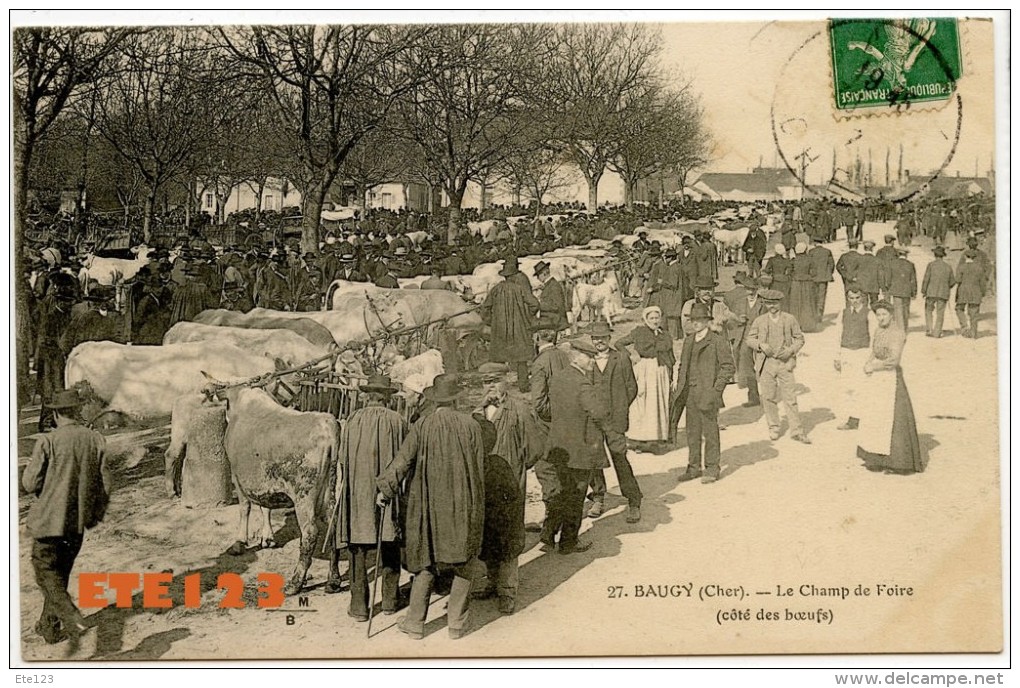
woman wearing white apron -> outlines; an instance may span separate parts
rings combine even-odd
[[[871,354],[864,367],[865,376],[862,397],[869,402],[860,408],[860,436],[857,453],[869,470],[902,473],[921,472],[924,468],[912,405],[903,378],[900,361],[906,338],[904,332],[893,322],[893,307],[888,301],[879,301],[873,306],[878,326],[872,338]]]
[[[663,442],[669,437],[669,406],[670,384],[676,361],[673,349],[673,341],[669,334],[662,326],[662,312],[658,306],[649,306],[642,311],[643,324],[616,343],[620,348],[631,344],[641,359],[633,366],[638,388],[637,396],[630,406],[628,438],[640,442]]]

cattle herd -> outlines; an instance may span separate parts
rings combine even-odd
[[[741,262],[749,227],[760,227],[769,237],[792,219],[792,205],[708,203],[636,216],[622,211],[609,222],[560,214],[533,219],[517,216],[468,222],[460,240],[449,245],[425,230],[338,233],[322,242],[319,254],[303,254],[284,246],[246,251],[231,247],[214,247],[199,238],[168,249],[134,248],[132,258],[103,257],[89,250],[77,261],[51,246],[41,250],[24,275],[42,323],[33,328],[34,314],[18,322],[33,331],[35,353],[54,346],[64,355],[63,385],[91,394],[99,410],[89,421],[111,412],[130,423],[151,424],[171,419],[171,446],[167,453],[167,490],[180,491],[172,471],[188,441],[189,419],[196,410],[225,404],[226,427],[222,440],[241,510],[237,548],[247,544],[250,507],[277,508],[283,494],[294,508],[301,532],[300,559],[288,582],[288,594],[302,589],[315,545],[333,508],[338,414],[310,408],[300,390],[312,380],[339,394],[353,395],[369,373],[383,372],[400,388],[401,408],[414,409],[426,387],[442,372],[469,372],[484,362],[487,333],[478,309],[512,255],[536,290],[535,265],[543,260],[567,290],[571,326],[575,331],[584,320],[605,319],[612,327],[642,293],[649,246],[676,247],[685,242],[712,246],[720,262]],[[272,531],[259,535],[263,545],[272,541]],[[145,327],[156,321],[156,341]],[[45,382],[37,390],[46,402]]]

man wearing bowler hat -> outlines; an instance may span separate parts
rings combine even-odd
[[[367,400],[366,405],[352,414],[341,431],[338,458],[337,511],[335,518],[335,548],[349,550],[351,599],[347,614],[359,621],[368,621],[369,588],[368,581],[369,556],[377,541],[382,543],[380,554],[382,565],[381,577],[383,582],[382,610],[389,615],[397,610],[400,569],[399,522],[396,499],[387,505],[377,517],[376,498],[376,477],[389,468],[405,437],[406,425],[401,415],[386,406],[396,389],[388,376],[372,375],[358,390]],[[331,589],[327,583],[327,592],[339,592],[338,588]]]
[[[710,330],[712,315],[707,305],[699,303],[693,305],[689,315],[693,330],[685,340],[681,354],[677,385],[686,400],[688,445],[689,451],[688,468],[679,480],[686,481],[701,476],[704,483],[714,483],[719,477],[720,444],[718,416],[719,410],[723,405],[723,393],[728,382],[733,377],[735,368],[729,345],[724,336]],[[704,437],[704,456],[702,456],[702,441]],[[702,457],[704,461],[704,473],[702,473]]]
[[[104,517],[111,487],[111,479],[105,461],[105,440],[100,434],[79,424],[77,410],[81,403],[75,390],[59,390],[48,402],[55,415],[56,429],[42,435],[35,445],[32,457],[22,476],[22,485],[27,492],[37,496],[29,511],[26,526],[33,539],[31,558],[36,581],[45,598],[42,614],[34,630],[51,645],[69,637],[75,642],[88,628],[67,590],[75,560],[82,546],[85,531],[97,525]]]
[[[534,346],[532,332],[535,315],[539,308],[539,303],[531,291],[529,279],[519,271],[517,258],[512,256],[506,259],[503,269],[499,273],[505,279],[492,287],[481,308],[482,320],[491,327],[490,359],[495,362],[509,363],[516,371],[519,390],[523,392],[529,392],[529,363],[534,357]]]
[[[563,285],[552,276],[550,265],[547,261],[541,260],[534,266],[534,274],[541,284],[539,300],[539,314],[534,328],[538,330],[552,330],[558,332],[567,328],[567,297]]]
[[[796,317],[780,310],[780,303],[784,296],[782,292],[774,289],[766,289],[759,292],[759,296],[765,303],[767,312],[761,315],[753,321],[746,336],[746,343],[754,353],[754,361],[762,403],[769,427],[770,439],[777,440],[781,435],[778,402],[782,401],[785,408],[792,440],[807,444],[811,444],[801,424],[795,389],[796,383],[794,376],[797,354],[804,345],[805,341]]]
[[[459,391],[456,376],[442,373],[425,392],[424,397],[437,408],[415,422],[391,465],[377,478],[378,504],[385,507],[398,493],[406,477],[405,566],[414,576],[407,614],[398,629],[416,639],[422,639],[434,582],[438,576],[452,572],[454,577],[448,604],[448,628],[451,639],[460,639],[467,631],[470,594],[478,556],[481,551],[485,508],[484,479],[484,448],[481,428],[471,416],[455,409]]]
[[[609,414],[600,427],[614,467],[622,495],[628,500],[627,523],[637,523],[640,519],[640,507],[643,496],[628,459],[626,433],[629,428],[629,408],[639,392],[630,356],[612,346],[609,326],[604,322],[597,322],[592,325],[590,334],[595,350],[589,380],[600,392],[608,407]],[[594,518],[600,516],[604,509],[604,497],[607,489],[603,470],[594,470],[592,480],[593,500],[587,516]]]
[[[585,494],[594,470],[601,470],[609,465],[601,428],[608,416],[607,409],[598,390],[590,381],[591,368],[596,350],[591,340],[583,337],[571,342],[570,365],[552,375],[549,391],[551,422],[547,445],[547,461],[555,467],[559,478],[560,492],[556,501],[555,519],[549,533],[543,532],[543,544],[547,547],[555,546],[554,537],[559,534],[558,546],[560,555],[586,551],[592,543],[579,543],[578,536],[582,519]]]

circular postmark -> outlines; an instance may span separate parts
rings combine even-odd
[[[862,61],[856,76],[863,86],[874,86],[866,95],[884,99],[879,106],[838,111],[830,31],[829,26],[805,39],[783,66],[774,93],[771,110],[771,128],[778,156],[802,189],[805,198],[829,198],[838,203],[857,203],[870,200],[901,202],[923,193],[931,182],[946,170],[957,150],[963,122],[963,99],[955,87],[941,107],[920,107],[909,88],[901,86],[896,76],[887,75],[878,62]],[[954,83],[958,76],[925,34],[907,27],[906,35],[912,39],[917,53],[929,48],[928,69],[934,64],[943,71],[944,81]],[[863,20],[833,20],[834,28],[841,22],[857,22]]]

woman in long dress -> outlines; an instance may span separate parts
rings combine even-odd
[[[817,332],[819,329],[813,261],[806,253],[806,244],[798,243],[795,248],[795,255],[792,261],[790,290],[789,297],[789,312],[795,316],[803,332],[810,333]]]
[[[626,435],[632,440],[642,442],[659,442],[667,440],[669,433],[669,406],[670,384],[676,361],[673,349],[673,340],[662,325],[662,310],[656,306],[649,306],[642,311],[642,323],[619,341],[618,346],[632,345],[641,359],[633,366],[639,392],[629,408],[629,429]]]
[[[886,301],[879,301],[873,306],[878,326],[872,338],[871,354],[864,366],[865,380],[862,397],[869,402],[861,407],[860,436],[857,453],[869,470],[904,474],[924,471],[924,465],[911,402],[903,377],[900,361],[906,338],[905,333],[894,322],[892,305]]]

